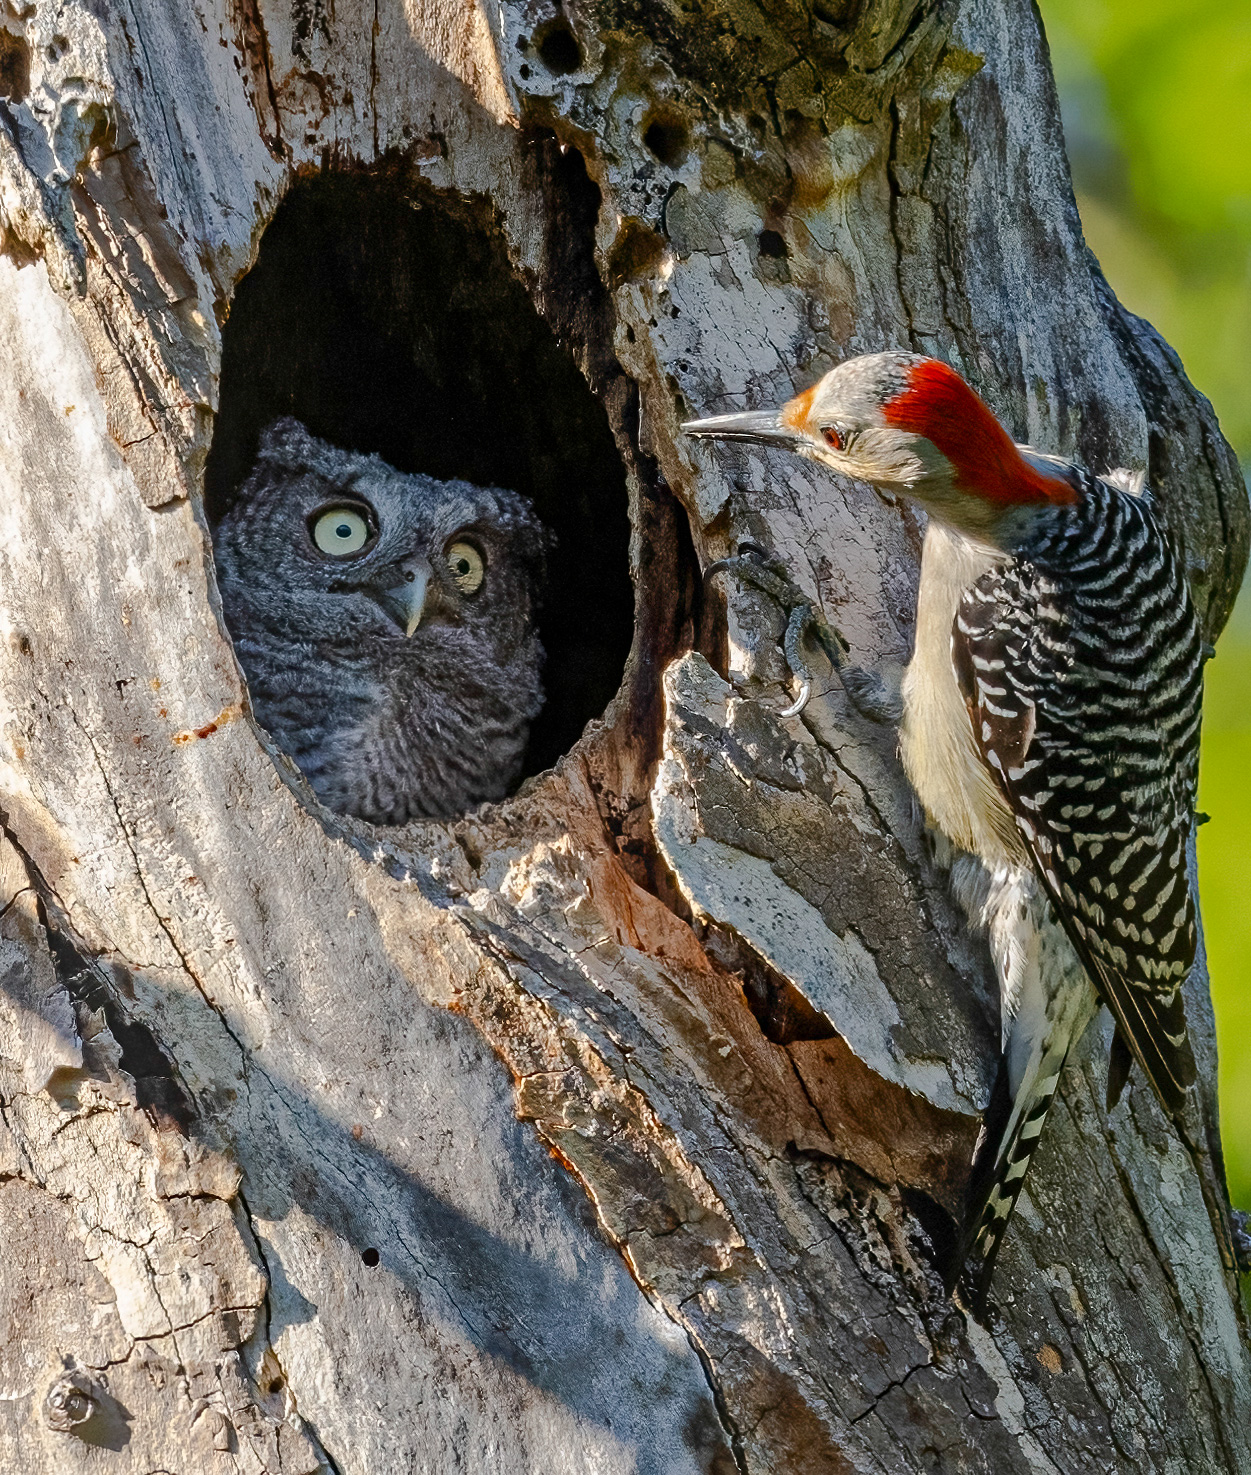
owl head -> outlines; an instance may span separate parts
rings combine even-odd
[[[387,825],[457,814],[510,793],[523,767],[530,723],[542,705],[542,649],[533,617],[548,536],[524,499],[509,491],[399,472],[375,456],[346,451],[313,437],[294,419],[282,419],[264,431],[255,465],[214,537],[215,556],[223,610],[260,724],[301,769],[319,798],[331,809]]]
[[[505,666],[519,646],[533,639],[533,612],[549,537],[523,498],[510,491],[398,472],[376,456],[345,451],[314,437],[296,420],[284,417],[262,432],[256,464],[215,536],[215,552],[230,623],[281,629],[292,643],[385,663],[390,656],[405,663],[450,646],[478,652]]]

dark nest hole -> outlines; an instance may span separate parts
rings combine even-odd
[[[690,143],[689,130],[685,122],[677,116],[662,114],[654,114],[647,120],[642,137],[645,146],[660,163],[668,167],[678,167],[686,160]]]
[[[510,488],[528,497],[556,539],[538,623],[546,655],[544,708],[532,727],[523,778],[550,767],[606,708],[620,686],[634,628],[627,480],[606,411],[514,275],[500,236],[468,207],[407,189],[394,177],[342,171],[300,181],[291,190],[263,236],[256,265],[237,288],[224,329],[220,411],[206,471],[206,513],[214,527],[253,464],[260,430],[280,415],[295,415],[314,435],[349,449],[377,453],[399,470]]]

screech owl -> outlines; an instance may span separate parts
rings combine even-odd
[[[326,807],[377,823],[398,824],[415,818],[452,816],[509,793],[519,774],[531,722],[542,705],[542,650],[533,619],[549,536],[524,498],[510,491],[398,472],[376,456],[345,451],[312,436],[298,421],[284,417],[262,433],[257,461],[213,539],[224,614],[258,720],[296,763]]]

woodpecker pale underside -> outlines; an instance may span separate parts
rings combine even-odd
[[[849,360],[777,411],[718,416],[685,425],[687,433],[781,447],[912,501],[929,513],[919,586],[915,649],[902,681],[901,757],[929,821],[958,851],[952,879],[971,915],[987,932],[1000,985],[1003,1063],[972,1168],[959,1270],[967,1263],[976,1305],[983,1305],[995,1260],[1069,1052],[1103,1002],[1117,1021],[1107,1092],[1113,1105],[1134,1059],[1175,1123],[1195,1075],[1181,996],[1196,947],[1195,909],[1187,874],[1187,848],[1194,818],[1204,646],[1177,553],[1140,480],[1120,471],[1102,478],[1017,445],[957,373],[935,360],[890,352]]]

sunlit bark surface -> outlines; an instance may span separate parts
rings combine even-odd
[[[813,470],[684,442],[676,427],[688,414],[776,403],[850,353],[908,346],[955,362],[1021,438],[1096,466],[1148,467],[1180,538],[1209,634],[1222,625],[1247,553],[1247,503],[1233,455],[1167,346],[1112,299],[1081,239],[1039,22],[1022,2],[605,0],[580,6],[419,0],[40,0],[0,13],[0,1134],[0,1467],[30,1475],[76,1472],[603,1472],[1237,1472],[1251,1469],[1251,1366],[1237,1285],[1221,1261],[1192,1166],[1139,1078],[1110,1117],[1103,1108],[1106,1024],[1076,1051],[998,1270],[999,1312],[980,1328],[944,1298],[940,1273],[995,1058],[998,1016],[988,959],[947,898],[885,731],[856,716],[835,683],[790,719],[779,608],[729,579],[703,591],[698,569],[749,539],[777,551],[866,665],[906,660],[921,528],[906,512]],[[477,277],[455,299],[474,332],[442,331],[440,355],[531,341],[575,364],[595,403],[579,422],[541,355],[518,365],[506,397],[467,380],[459,443],[514,455],[497,417],[548,394],[559,441],[601,436],[629,512],[635,632],[619,695],[570,751],[507,803],[455,822],[376,832],[326,814],[256,729],[216,605],[204,474],[246,441],[221,373],[232,303],[288,190],[317,191],[324,170],[458,232]],[[413,258],[340,203],[333,225],[419,355],[423,318],[398,291]],[[1214,1042],[1202,968],[1187,1000],[1214,1143]],[[302,329],[256,310],[246,340],[278,366]]]

